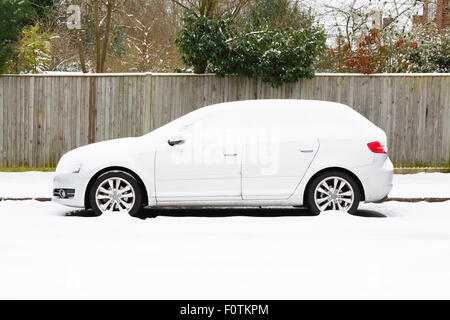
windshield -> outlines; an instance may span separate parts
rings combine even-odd
[[[144,135],[145,136],[156,133],[171,132],[183,131],[185,130],[196,121],[208,115],[204,108],[200,108],[189,113],[164,125]]]

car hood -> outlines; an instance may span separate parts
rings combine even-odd
[[[138,137],[136,138],[133,137],[129,138],[124,138],[111,140],[95,143],[80,147],[68,152],[62,156],[57,166],[56,171],[58,173],[68,172],[77,165],[82,164],[88,164],[93,165],[97,162],[105,161],[105,159],[120,159],[135,154],[140,150],[139,146],[142,141],[142,137]]]
[[[81,147],[77,148],[69,152],[69,154],[84,156],[89,157],[109,155],[118,155],[131,152],[137,149],[137,144],[141,141],[141,137],[136,138],[132,137],[128,138],[115,139],[91,144]]]

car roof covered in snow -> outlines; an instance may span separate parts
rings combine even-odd
[[[306,136],[315,136],[319,138],[336,139],[353,138],[367,136],[379,135],[381,130],[363,116],[348,106],[340,103],[316,100],[282,99],[261,99],[259,100],[246,100],[221,103],[202,107],[176,120],[165,127],[169,129],[175,127],[182,128],[187,124],[203,121],[212,125],[217,124],[225,124],[228,129],[248,127],[273,128],[281,129],[287,134],[292,134],[293,131],[302,133]]]
[[[243,118],[246,114],[255,121],[276,121],[277,119],[287,121],[296,121],[300,124],[312,123],[317,126],[341,125],[345,123],[352,123],[359,122],[366,125],[370,123],[367,119],[347,105],[335,102],[315,100],[283,99],[262,99],[260,100],[247,100],[221,103],[208,106],[198,109],[199,113],[214,112],[220,111],[224,113],[232,113]]]
[[[220,103],[200,108],[207,110],[214,108],[219,108],[228,109],[239,108],[239,111],[255,111],[255,108],[271,109],[274,111],[281,109],[284,111],[312,112],[319,113],[325,111],[333,113],[336,112],[341,112],[345,109],[353,109],[343,104],[334,102],[317,100],[295,99],[260,99],[256,100],[244,100]]]

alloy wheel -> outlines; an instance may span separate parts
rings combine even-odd
[[[114,178],[109,178],[102,182],[98,187],[96,191],[95,198],[98,208],[103,212],[124,212],[128,213],[132,209],[135,202],[136,195],[133,186],[129,182],[124,179],[117,177],[112,177]]]
[[[354,201],[354,191],[352,187],[349,182],[342,178],[335,176],[324,178],[319,184],[318,184],[314,192],[314,200],[317,207],[320,211],[331,210],[338,210],[347,212],[351,208]]]

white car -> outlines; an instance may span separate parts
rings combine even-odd
[[[118,139],[93,144],[78,148],[65,154],[58,163],[54,180],[53,200],[64,205],[83,208],[91,208],[98,214],[109,212],[126,212],[134,216],[144,207],[231,206],[306,206],[315,214],[328,210],[338,210],[353,213],[361,201],[371,202],[385,198],[392,188],[393,166],[387,154],[386,133],[348,106],[331,102],[308,100],[251,100],[223,103],[201,108],[179,118],[141,137]]]

